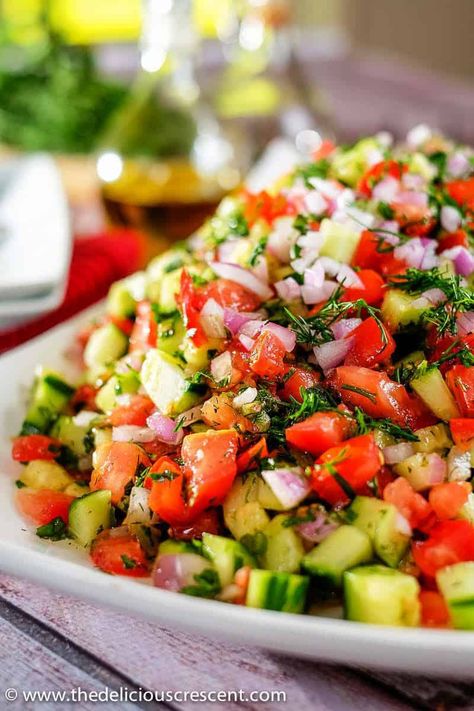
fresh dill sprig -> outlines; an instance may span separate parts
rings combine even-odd
[[[425,311],[422,316],[422,320],[425,325],[431,324],[435,326],[440,334],[448,332],[457,333],[457,327],[456,318],[459,313],[474,310],[474,292],[462,285],[460,276],[443,274],[438,267],[425,271],[410,267],[405,273],[394,278],[388,282],[389,286],[402,290],[411,295],[420,295],[424,292],[434,288],[439,289],[446,295],[446,301]]]
[[[403,427],[395,423],[391,420],[387,418],[373,418],[366,414],[359,408],[355,408],[353,415],[357,426],[357,434],[362,435],[374,430],[378,430],[397,439],[416,442],[420,439],[409,428]]]

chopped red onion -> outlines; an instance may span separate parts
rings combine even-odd
[[[311,213],[315,215],[321,215],[327,210],[328,204],[324,197],[317,191],[313,190],[308,192],[304,199],[304,203],[307,210]]]
[[[80,427],[88,427],[94,419],[95,419],[99,416],[97,412],[85,410],[82,410],[72,418],[74,424]]]
[[[147,424],[150,429],[152,429],[155,434],[156,438],[165,443],[172,445],[176,445],[180,443],[183,437],[183,432],[181,427],[178,431],[175,431],[176,424],[174,420],[161,414],[157,411],[155,412],[147,418]]]
[[[275,323],[271,322],[267,322],[263,327],[262,331],[268,331],[278,338],[278,340],[284,345],[286,352],[291,352],[294,350],[296,343],[296,336],[293,331],[287,328]]]
[[[210,361],[210,369],[213,380],[217,383],[224,381],[232,377],[233,370],[231,353],[229,351],[225,351]]]
[[[183,588],[190,585],[195,585],[195,576],[201,574],[205,569],[209,568],[209,561],[197,554],[193,553],[181,553],[177,554],[172,554],[158,555],[152,573],[152,578],[154,586],[171,591],[178,592]]]
[[[218,258],[220,262],[231,262],[231,258],[238,245],[241,241],[240,239],[236,239],[228,238],[227,240],[218,246],[217,252]]]
[[[239,330],[239,335],[244,335],[253,338],[257,337],[262,330],[265,322],[262,320],[257,319],[253,319],[243,324]]]
[[[295,528],[296,531],[302,538],[310,543],[317,544],[324,540],[332,532],[339,527],[338,523],[330,519],[325,511],[323,510],[316,513],[314,520],[299,524]]]
[[[447,462],[438,454],[434,452],[432,453],[424,454],[418,467],[412,466],[410,476],[410,483],[416,491],[420,491],[425,490],[437,484],[441,483],[446,479],[447,469]]]
[[[391,465],[396,464],[413,455],[415,452],[414,448],[412,444],[408,442],[402,442],[397,444],[388,446],[383,449],[383,454],[385,463]]]
[[[410,130],[407,135],[407,142],[409,146],[413,148],[417,148],[422,145],[431,138],[432,134],[432,129],[426,124],[419,124]]]
[[[362,323],[362,320],[359,318],[350,318],[346,319],[342,319],[334,323],[331,327],[334,337],[337,340],[344,338]]]
[[[255,341],[254,339],[242,333],[237,337],[239,341],[246,350],[249,351],[253,348]]]
[[[425,248],[418,237],[409,240],[400,246],[395,247],[394,252],[394,256],[398,259],[406,262],[409,267],[420,268],[422,262],[425,254]]]
[[[112,432],[112,440],[122,442],[131,442],[144,443],[153,441],[156,437],[155,432],[148,427],[143,427],[132,425],[120,425],[122,426],[113,427]]]
[[[311,177],[308,182],[316,189],[326,198],[330,200],[335,200],[344,188],[341,184],[333,180],[328,180],[321,178],[315,177]]]
[[[339,365],[345,358],[349,352],[353,344],[353,337],[350,336],[346,338],[325,343],[320,346],[314,347],[313,351],[318,363],[322,369],[325,372]]]
[[[422,293],[422,296],[431,302],[431,304],[436,305],[445,301],[447,298],[444,292],[440,289],[436,288],[432,288]]]
[[[457,178],[462,176],[467,173],[471,170],[471,165],[468,158],[465,153],[458,151],[448,157],[447,164],[447,172],[453,177]]]
[[[415,173],[408,172],[403,174],[401,180],[403,187],[407,190],[414,190],[418,191],[422,189],[425,184],[425,180],[422,175]]]
[[[323,285],[325,276],[325,272],[320,260],[317,260],[312,267],[305,270],[304,275],[304,285],[307,287],[318,289]]]
[[[270,299],[274,294],[267,284],[263,283],[253,274],[249,270],[237,265],[215,261],[210,263],[210,266],[215,273],[222,278],[231,280],[241,285],[260,296],[262,300]]]
[[[336,260],[329,257],[324,256],[319,258],[318,262],[320,263],[323,268],[326,275],[330,277],[335,277],[337,274],[342,264]]]
[[[398,532],[405,536],[410,537],[412,534],[412,529],[410,524],[408,520],[398,511],[395,520],[395,527]]]
[[[293,277],[288,277],[273,284],[276,290],[278,295],[282,300],[287,301],[293,301],[301,297],[301,288],[300,286]]]
[[[376,199],[384,202],[391,203],[395,198],[400,189],[400,182],[394,177],[389,175],[379,182],[372,190],[372,196]]]
[[[470,449],[466,451],[460,447],[454,445],[450,451],[447,458],[448,474],[448,481],[466,481],[471,478],[471,454]]]
[[[457,317],[457,321],[458,335],[463,336],[474,332],[474,311],[459,313]]]
[[[399,205],[408,205],[417,207],[424,208],[428,206],[428,196],[426,192],[408,191],[403,191],[398,194],[396,199],[394,202]]]
[[[252,272],[257,278],[267,284],[269,279],[268,264],[266,258],[262,255],[260,255],[257,260],[256,264],[251,270]]]
[[[310,485],[308,480],[304,476],[301,467],[293,467],[291,468],[285,468],[269,470],[262,470],[261,475],[279,501],[285,508],[290,509],[296,506],[304,500],[310,491]]]
[[[436,254],[436,248],[437,244],[434,240],[430,240],[429,244],[425,245],[425,251],[420,267],[423,270],[428,270],[438,266],[439,262],[439,258]]]
[[[281,263],[288,263],[290,260],[290,251],[299,236],[299,232],[293,227],[294,217],[284,216],[274,221],[272,230],[269,235],[267,243],[267,248],[268,252],[277,258]]]
[[[245,405],[252,403],[257,398],[258,392],[256,388],[252,387],[248,387],[240,393],[233,400],[233,406],[238,409]]]
[[[224,323],[224,309],[214,299],[210,298],[205,303],[201,310],[200,317],[200,322],[206,334],[210,338],[226,338],[226,331]]]
[[[238,312],[225,306],[223,318],[225,327],[234,335],[238,332],[241,327],[247,322],[255,319],[255,314],[253,313]]]
[[[340,283],[344,285],[344,287],[350,287],[362,289],[365,289],[365,286],[358,276],[356,272],[348,265],[342,264],[338,271],[336,276],[336,280]]]
[[[133,486],[130,492],[128,508],[124,524],[128,525],[133,524],[149,524],[153,516],[153,513],[149,506],[149,502],[150,490],[142,486]]]
[[[462,219],[461,214],[458,209],[450,205],[443,205],[441,209],[440,218],[441,226],[449,232],[455,232],[459,227],[461,223]]]
[[[467,248],[461,246],[460,251],[453,261],[455,265],[457,273],[463,276],[467,277],[471,275],[474,271],[474,257],[471,253]]]

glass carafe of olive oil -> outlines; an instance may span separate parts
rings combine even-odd
[[[210,108],[203,99],[193,71],[198,44],[192,21],[192,0],[149,0],[145,3],[143,29],[140,49],[141,67],[128,100],[109,126],[102,142],[102,148],[97,161],[97,171],[101,181],[103,198],[108,216],[113,223],[136,227],[147,235],[146,259],[162,251],[172,242],[187,237],[211,214],[225,193],[237,186],[241,177],[232,142],[225,136]]]

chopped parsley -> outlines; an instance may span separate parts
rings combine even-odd
[[[63,519],[58,516],[47,524],[40,526],[36,529],[36,535],[41,538],[57,541],[62,540],[69,537],[68,534],[67,526]]]
[[[181,589],[182,593],[193,596],[207,598],[211,598],[216,596],[220,592],[221,588],[219,577],[217,571],[209,568],[202,571],[201,573],[194,575],[195,584],[186,586]]]
[[[131,558],[125,554],[123,554],[120,556],[123,563],[125,569],[129,570],[134,569],[137,565],[136,561]]]

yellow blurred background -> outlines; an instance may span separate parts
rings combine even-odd
[[[472,28],[474,24],[474,0],[291,0],[291,6],[296,23],[301,27],[331,28],[349,40],[352,46],[366,50],[375,50],[401,57],[424,67],[474,80],[474,53],[472,49]],[[137,38],[140,30],[142,5],[141,0],[48,0],[54,26],[72,43],[130,42]],[[19,42],[34,40],[38,32],[38,17],[45,0],[4,0],[0,5],[0,14],[5,22],[14,24],[12,39]],[[194,0],[196,21],[202,34],[211,38],[233,0]]]

